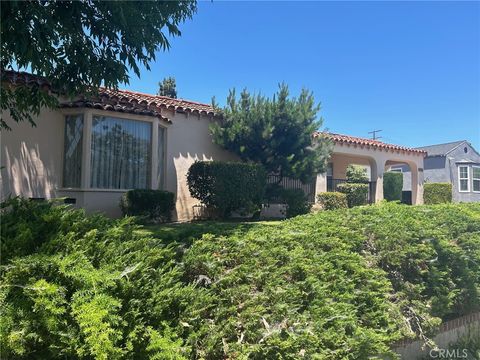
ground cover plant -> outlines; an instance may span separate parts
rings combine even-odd
[[[80,211],[66,211],[65,207],[14,199],[4,205],[1,232],[2,268],[0,294],[0,333],[1,357],[12,359],[58,358],[129,359],[363,359],[386,353],[393,342],[404,336],[430,337],[440,321],[479,310],[480,265],[480,204],[452,204],[412,207],[389,203],[375,206],[325,211],[280,222],[172,224],[138,227],[131,219],[109,220],[99,216],[87,217]]]

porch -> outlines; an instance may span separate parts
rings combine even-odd
[[[346,175],[348,165],[358,165],[365,169],[369,191],[368,192],[366,201],[370,204],[384,200],[383,191],[383,176],[386,171],[390,171],[391,167],[396,167],[399,165],[407,165],[410,169],[412,189],[411,200],[412,204],[423,204],[423,160],[425,155],[424,151],[385,143],[375,140],[330,133],[318,133],[314,136],[318,138],[322,137],[331,141],[333,145],[333,149],[326,173],[317,174],[315,185],[315,194],[314,199],[320,192],[336,191],[339,184],[347,182]]]

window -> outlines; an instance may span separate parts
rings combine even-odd
[[[397,172],[402,173],[402,168],[392,168],[391,167],[390,172]]]
[[[333,163],[328,163],[327,166],[327,177],[333,177]]]
[[[460,166],[458,167],[459,179],[459,191],[462,192],[469,192],[469,175],[468,166]]]
[[[160,126],[158,128],[158,148],[157,152],[158,160],[158,171],[157,175],[158,179],[158,185],[159,189],[163,189],[165,185],[165,156],[166,130],[164,127]]]
[[[64,144],[64,155],[63,178],[63,186],[67,188],[78,188],[81,186],[82,154],[83,124],[83,115],[70,115],[66,116],[65,121]]]
[[[123,189],[150,188],[151,166],[151,137],[152,127],[150,123],[146,122],[122,119],[104,116],[93,116],[91,142],[91,188]]]
[[[472,177],[473,191],[476,192],[480,192],[480,166],[473,166],[472,169]]]

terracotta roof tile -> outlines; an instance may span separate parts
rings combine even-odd
[[[355,145],[364,146],[380,149],[396,151],[420,154],[426,155],[426,152],[423,150],[417,149],[396,145],[386,143],[376,140],[351,136],[347,135],[325,132],[316,132],[313,137],[325,137],[332,140],[334,143],[339,144]]]
[[[75,108],[84,107],[130,113],[160,117],[164,120],[170,121],[161,115],[161,109],[169,109],[180,112],[189,112],[214,116],[218,115],[212,106],[205,104],[183,99],[175,99],[163,96],[147,94],[128,90],[121,90],[109,89],[100,87],[97,95],[88,97],[83,96],[76,100],[63,102],[60,107],[69,108]],[[50,88],[50,83],[46,78],[24,72],[8,71],[2,71],[2,79],[14,84],[29,85],[35,84],[43,87]]]
[[[123,101],[134,102],[160,108],[166,108],[178,111],[194,112],[207,115],[216,115],[214,108],[210,105],[206,104],[183,99],[175,99],[164,96],[147,94],[128,90],[117,90],[101,88],[99,92],[100,96],[106,96],[112,99],[117,98]]]

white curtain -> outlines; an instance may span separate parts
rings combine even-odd
[[[123,189],[150,188],[151,156],[151,124],[146,122],[130,120],[101,116],[94,116],[92,125],[91,188]]]
[[[79,188],[81,185],[81,174],[82,152],[83,126],[83,115],[79,114],[80,115],[72,115],[66,116],[65,121],[64,153],[63,180],[63,186],[67,188]]]
[[[166,130],[163,126],[159,126],[158,131],[158,153],[157,151],[158,159],[158,171],[157,175],[158,181],[158,185],[159,189],[164,189],[165,183],[165,138]]]

